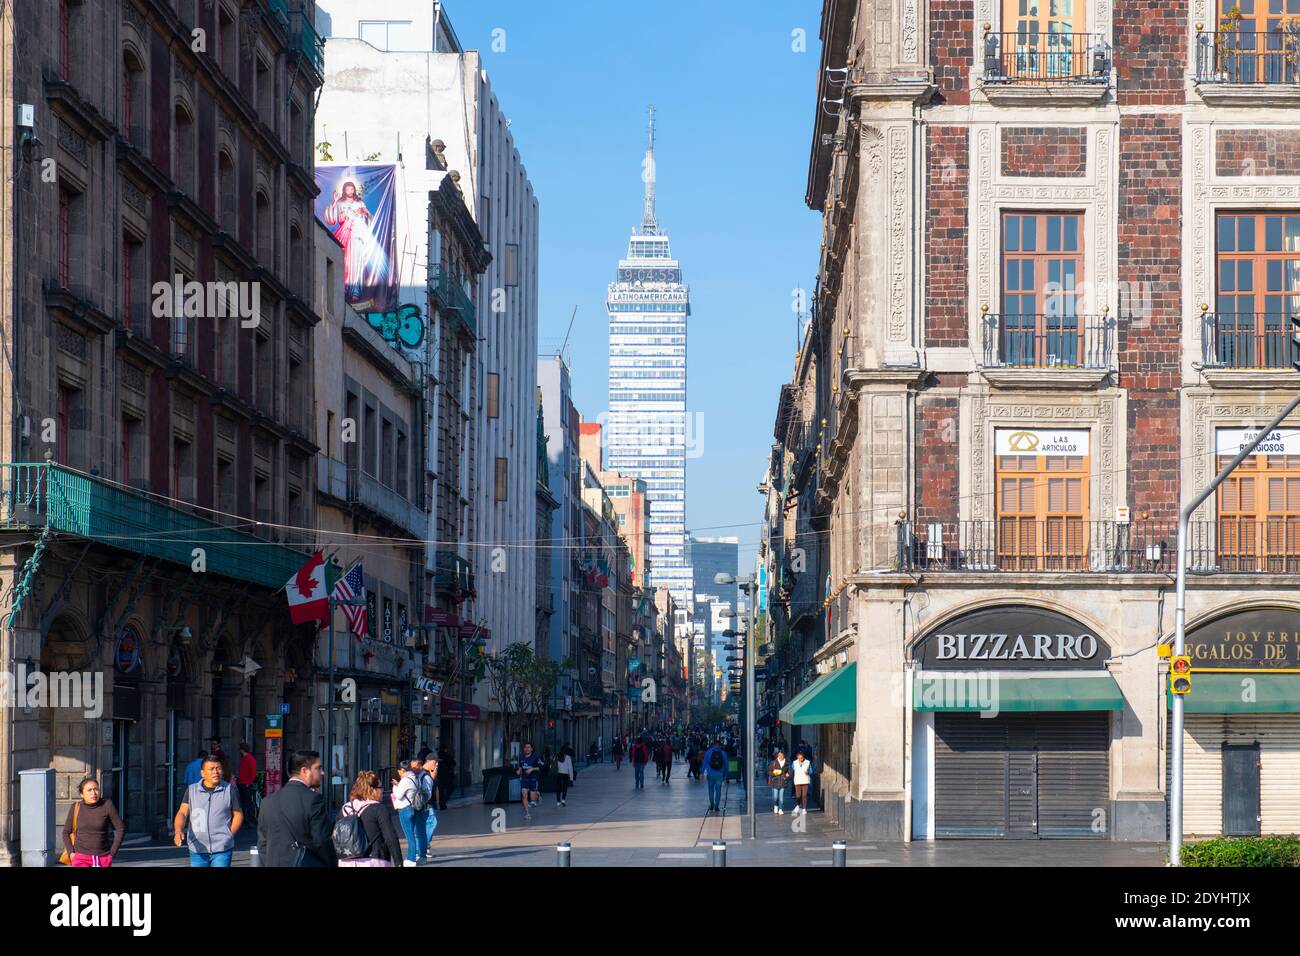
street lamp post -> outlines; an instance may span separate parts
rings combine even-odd
[[[754,669],[754,648],[752,620],[755,601],[752,593],[758,589],[753,575],[740,578],[719,572],[714,579],[716,584],[736,584],[747,597],[747,614],[745,631],[739,632],[744,635],[744,662],[745,684],[744,700],[745,712],[745,728],[743,771],[745,775],[744,783],[747,796],[747,814],[749,818],[750,838],[756,838],[755,782],[756,768],[755,750],[756,724],[755,704],[756,688]],[[733,611],[732,616],[739,616]]]

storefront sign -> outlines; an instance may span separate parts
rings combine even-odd
[[[461,704],[461,702],[442,697],[440,707],[440,716],[444,718],[459,719],[463,714],[465,720],[478,720],[480,716],[480,709],[477,705],[469,704]]]
[[[1278,454],[1293,455],[1300,454],[1300,430],[1292,428],[1278,428],[1269,433],[1252,454]],[[1216,434],[1216,454],[1235,456],[1259,434],[1260,429],[1217,429]]]
[[[1254,608],[1233,613],[1189,630],[1185,638],[1187,655],[1191,656],[1193,671],[1236,670],[1300,670],[1300,611],[1278,608]]]
[[[1089,432],[1085,430],[1045,430],[1004,428],[995,430],[995,455],[1008,455],[1085,456],[1089,454]]]
[[[119,635],[116,641],[114,659],[116,669],[119,673],[128,674],[135,672],[140,666],[140,640],[134,629],[128,625]]]
[[[426,605],[425,608],[425,623],[432,625],[439,626],[460,627],[460,622],[458,616],[452,612],[442,609]]]
[[[1112,654],[1108,644],[1081,624],[1059,613],[1036,607],[1011,605],[985,609],[964,615],[937,628],[919,642],[913,655],[924,670],[1063,670],[1100,669]]]
[[[431,695],[437,695],[441,694],[443,683],[426,677],[413,675],[413,686],[418,690]]]

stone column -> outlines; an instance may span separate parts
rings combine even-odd
[[[907,719],[903,689],[903,589],[887,586],[855,589],[858,606],[857,669],[857,718],[854,745],[855,756],[854,777],[850,790],[853,801],[846,814],[852,832],[861,839],[903,840],[906,793],[905,742]]]
[[[1153,644],[1159,626],[1172,626],[1172,600],[1167,600],[1166,622],[1157,621],[1157,596],[1149,592],[1138,592],[1121,604],[1121,639],[1115,647],[1135,655],[1110,662],[1108,668],[1122,690],[1126,705],[1112,720],[1112,798],[1108,832],[1114,840],[1161,841],[1166,836],[1165,797],[1160,785],[1163,771],[1159,742],[1167,715],[1164,689],[1160,682],[1159,659]]]

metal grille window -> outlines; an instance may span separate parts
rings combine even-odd
[[[1040,213],[1008,212],[1003,214],[1002,326],[999,352],[1003,364],[1036,366],[1079,365],[1081,357],[1081,318],[1077,309],[1083,273],[1082,215],[1077,213]]]
[[[1236,368],[1276,368],[1289,366],[1287,317],[1300,314],[1300,211],[1270,213],[1220,213],[1217,219],[1216,242],[1216,301],[1213,333],[1219,363]]]
[[[1218,493],[1218,549],[1220,566],[1226,571],[1244,571],[1293,572],[1300,569],[1300,455],[1251,455],[1220,486]],[[1220,469],[1229,462],[1232,456],[1219,455],[1217,465]]]
[[[1087,456],[1000,455],[997,460],[998,566],[1006,570],[1075,570],[1085,568],[1087,559],[1088,482],[1089,463]]]

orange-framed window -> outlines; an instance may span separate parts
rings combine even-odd
[[[1003,364],[1036,367],[1079,365],[1082,357],[1081,320],[1078,309],[1084,271],[1083,216],[1078,213],[1007,211],[1002,214],[1002,312],[998,355]]]
[[[1219,488],[1217,499],[1219,565],[1226,571],[1265,571],[1277,573],[1300,571],[1300,455],[1258,454],[1246,458]],[[1219,455],[1217,465],[1220,469],[1231,460],[1231,455]]]
[[[1077,570],[1086,569],[1089,484],[1089,458],[1085,455],[1045,455],[1029,453],[996,456],[996,481],[999,566],[1005,570]]]
[[[1218,358],[1223,363],[1236,368],[1289,368],[1289,315],[1300,315],[1300,211],[1240,212],[1220,212],[1216,219],[1216,294],[1214,328]]]

